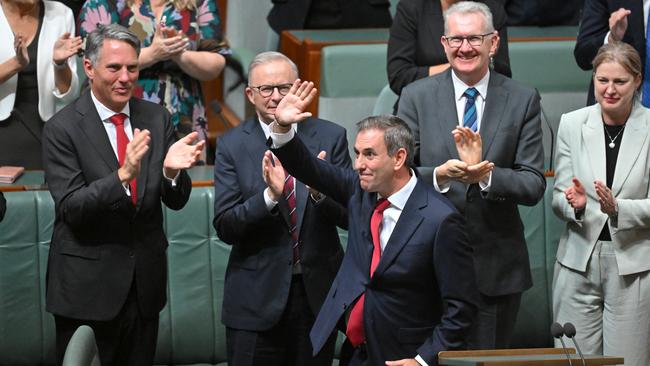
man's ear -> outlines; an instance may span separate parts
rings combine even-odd
[[[254,92],[251,87],[246,87],[245,89],[245,93],[247,97],[250,102],[250,103],[254,104],[253,94]]]
[[[406,161],[407,153],[405,149],[403,148],[399,148],[395,153],[393,157],[394,161],[394,170],[396,171],[402,168],[404,165]]]
[[[85,73],[87,77],[91,83],[94,78],[94,70],[93,66],[91,62],[88,58],[84,58],[83,61],[83,65]]]

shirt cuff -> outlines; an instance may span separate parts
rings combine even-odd
[[[605,36],[603,43],[603,45],[608,44],[609,42],[608,40],[611,33],[611,30],[610,32],[609,30]]]
[[[484,180],[479,181],[479,185],[481,189],[481,191],[485,192],[489,192],[489,189],[491,185],[492,172],[489,172],[489,173],[488,177],[483,179]]]
[[[278,202],[274,201],[270,196],[268,192],[269,188],[266,188],[263,193],[263,195],[266,207],[269,212],[276,206]]]
[[[451,183],[449,182],[446,184],[439,186],[437,181],[436,174],[437,168],[434,168],[433,173],[433,183],[435,190],[439,192],[440,193],[446,193],[449,191]]]
[[[170,182],[172,187],[176,187],[178,178],[180,174],[180,170],[178,170],[176,175],[172,178],[170,178],[165,175],[165,171],[163,167],[163,174],[164,178],[168,180]]]
[[[269,127],[270,131],[270,135],[272,140],[272,148],[279,148],[283,146],[290,141],[294,137],[295,133],[294,129],[290,128],[288,132],[284,133],[280,133],[274,132],[274,125],[278,123],[272,122]]]
[[[425,366],[429,366],[422,358],[420,355],[417,355],[415,358],[415,359],[420,365]]]

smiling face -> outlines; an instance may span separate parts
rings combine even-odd
[[[494,54],[498,48],[499,40],[498,32],[495,31],[491,34],[484,37],[481,46],[471,46],[467,40],[463,40],[460,48],[454,48],[450,47],[445,37],[441,37],[441,42],[444,48],[449,62],[456,75],[464,82],[468,85],[474,85],[484,77],[488,71],[490,62],[490,56]],[[444,36],[455,37],[463,37],[480,35],[488,33],[485,19],[481,13],[454,13],[449,16],[447,22],[447,34]]]
[[[356,154],[356,158],[354,162],[354,167],[358,171],[361,187],[364,191],[371,192],[376,192],[386,198],[396,191],[396,172],[404,167],[404,158],[405,154],[404,149],[400,149],[392,157],[388,153],[385,141],[385,132],[378,129],[366,129],[358,132],[354,149]]]
[[[84,68],[90,82],[92,92],[101,103],[115,112],[120,112],[132,96],[133,89],[137,81],[139,72],[138,65],[138,56],[136,50],[127,42],[111,39],[105,39],[99,52],[94,66],[89,59],[84,58]]]
[[[636,77],[625,69],[620,63],[613,61],[601,63],[594,72],[594,91],[596,101],[600,104],[603,116],[606,120],[611,120],[616,121],[622,118],[626,119],[632,107],[635,93],[641,82],[641,76]]]
[[[249,81],[250,86],[246,88],[246,94],[250,102],[254,105],[259,118],[264,122],[268,124],[275,120],[274,114],[277,107],[284,96],[280,92],[278,88],[274,88],[272,94],[267,97],[262,96],[259,89],[251,87],[269,86],[291,85],[298,77],[289,63],[283,60],[275,60],[255,66],[250,72]]]

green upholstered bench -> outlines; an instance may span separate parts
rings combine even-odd
[[[386,72],[386,44],[360,44],[358,45],[342,45],[330,46],[322,48],[321,69],[321,79],[318,116],[339,124],[347,129],[347,137],[350,144],[350,155],[354,156],[352,150],[356,135],[355,123],[372,114],[376,99],[381,90],[388,82]]]
[[[562,114],[584,107],[586,104],[591,72],[582,70],[577,66],[573,54],[575,41],[550,41],[548,42],[513,42],[509,44],[510,59],[513,78],[537,89],[541,96],[541,104],[546,122],[543,122],[543,137],[546,160],[548,165],[552,149],[549,128],[553,130],[553,136],[556,136],[559,123]]]
[[[209,187],[195,187],[186,208],[178,212],[165,209],[165,227],[170,244],[168,251],[169,280],[168,285],[168,303],[161,313],[156,363],[162,365],[224,365],[226,360],[224,328],[220,321],[223,284],[229,248],[217,238],[211,224],[213,212],[213,189]],[[0,365],[54,365],[54,324],[52,316],[44,310],[44,283],[48,251],[53,222],[53,202],[48,191],[4,192],[8,202],[8,214],[0,225]],[[550,206],[552,180],[548,180],[547,194],[542,202],[534,207],[521,207],[521,213],[526,231],[535,286],[524,294],[515,336],[515,346],[540,347],[552,344],[547,330],[551,321],[550,292],[555,251],[562,224],[553,216]],[[347,242],[347,233],[341,232],[342,241]]]

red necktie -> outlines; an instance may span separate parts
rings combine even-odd
[[[289,232],[291,236],[292,240],[293,260],[294,264],[298,264],[300,260],[299,251],[299,240],[297,230],[297,214],[296,207],[295,184],[295,178],[285,172],[285,182],[283,191],[283,195],[288,204],[290,221],[291,226]]]
[[[372,278],[380,259],[381,253],[381,246],[379,237],[381,224],[384,210],[391,204],[388,200],[383,198],[378,200],[377,204],[373,212],[370,223],[370,227],[373,244],[373,250],[370,268],[370,277]],[[365,336],[363,322],[363,315],[365,294],[364,292],[352,309],[348,321],[346,334],[351,344],[356,347],[365,341]]]
[[[126,147],[130,141],[125,131],[124,122],[128,115],[121,113],[113,115],[108,120],[116,126],[117,145],[118,159],[120,167],[124,164],[125,157],[126,153]],[[135,205],[137,201],[136,190],[136,179],[134,178],[129,182],[130,189],[131,199],[134,205]]]

